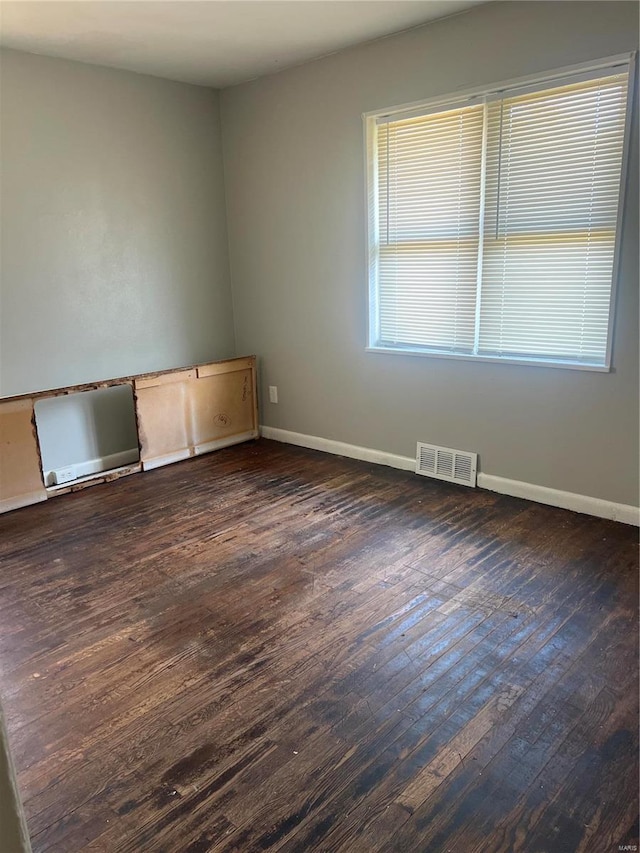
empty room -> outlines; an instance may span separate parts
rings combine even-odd
[[[603,853],[638,850],[638,538],[640,499],[637,50],[640,5],[616,0],[122,0],[1,0],[0,22],[0,853]]]

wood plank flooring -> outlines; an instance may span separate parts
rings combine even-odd
[[[35,853],[90,851],[109,853],[446,853],[584,853],[638,849],[637,529],[479,490],[449,485],[405,473],[262,440],[15,511],[0,518],[0,687]]]

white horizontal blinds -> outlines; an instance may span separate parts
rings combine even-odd
[[[536,357],[603,365],[606,360],[608,328],[624,134],[628,76],[626,72],[497,100],[489,104],[486,170],[486,196],[478,354]]]
[[[377,125],[378,235],[378,343],[387,346],[417,346],[455,352],[471,352],[473,346],[478,252],[483,120],[484,105],[480,105],[401,120],[383,122]]]

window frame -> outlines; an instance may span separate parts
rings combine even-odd
[[[500,82],[494,85],[466,90],[443,96],[363,113],[365,182],[365,209],[367,221],[366,254],[368,284],[368,298],[366,352],[466,361],[524,365],[596,372],[611,372],[616,306],[620,267],[620,255],[628,179],[631,131],[633,120],[636,79],[636,51],[608,57],[594,62],[578,64]],[[379,295],[376,263],[378,230],[376,128],[381,119],[390,118],[398,120],[427,115],[474,104],[480,104],[502,97],[506,89],[510,94],[524,94],[560,80],[569,83],[575,78],[576,82],[597,77],[617,66],[628,66],[628,81],[618,207],[618,218],[614,246],[605,361],[603,365],[564,361],[550,357],[480,355],[471,353],[454,353],[404,345],[395,346],[383,345],[374,341],[379,327]]]

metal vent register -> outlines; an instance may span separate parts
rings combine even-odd
[[[416,460],[416,473],[446,481],[458,483],[472,487],[476,487],[477,454],[418,442]]]

